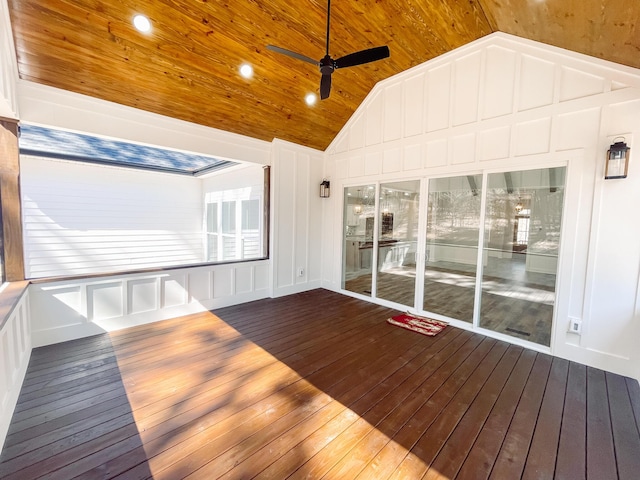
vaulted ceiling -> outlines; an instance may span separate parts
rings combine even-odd
[[[39,0],[8,0],[20,78],[263,140],[277,138],[324,150],[377,82],[498,30],[637,68],[640,68],[640,2],[633,0],[333,0],[331,7],[330,54],[335,58],[356,51],[388,44],[391,58],[334,72],[331,96],[310,107],[304,101],[305,94],[319,91],[320,72],[314,65],[265,49],[270,43],[320,60],[325,54],[326,16],[327,3],[323,0],[105,0],[58,0],[50,3]],[[150,34],[136,32],[130,21],[137,12],[147,15],[153,24]],[[241,78],[238,69],[245,62],[254,66],[253,79]]]

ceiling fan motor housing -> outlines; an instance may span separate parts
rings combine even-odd
[[[334,60],[328,55],[327,55],[321,59],[319,63],[319,67],[320,71],[323,75],[327,74],[331,74],[337,68]]]

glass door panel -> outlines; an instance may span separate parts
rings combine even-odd
[[[416,265],[416,254],[418,233],[419,201],[420,181],[408,181],[382,184],[380,190],[380,212],[378,220],[378,260],[376,280],[376,297],[412,307],[415,303]]]
[[[488,174],[483,254],[485,259],[482,280],[481,306],[479,323],[481,327],[547,346],[550,342],[555,294],[557,265],[565,180],[565,166],[525,171]]]
[[[342,288],[362,295],[371,296],[372,286],[373,239],[375,212],[375,185],[364,185],[362,186],[346,187],[344,193],[344,225],[343,236],[344,240],[343,257],[343,269]]]
[[[476,273],[480,225],[482,175],[465,176],[430,179],[428,197],[426,254],[423,310],[472,323],[473,317],[476,280]]]

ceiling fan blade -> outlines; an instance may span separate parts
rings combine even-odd
[[[388,46],[381,46],[368,49],[349,54],[335,60],[335,68],[344,68],[363,64],[383,59],[389,57],[390,54]]]
[[[321,79],[320,90],[320,96],[321,100],[328,98],[330,93],[331,87],[331,74],[323,74]]]
[[[267,45],[266,48],[275,52],[289,56],[312,64],[318,67],[319,62],[299,53],[295,52],[279,47],[272,45]]]

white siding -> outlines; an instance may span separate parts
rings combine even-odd
[[[108,272],[196,263],[202,262],[203,254],[201,180],[188,177],[23,156],[21,160],[21,189],[23,208],[25,255],[25,265],[27,278]]]

